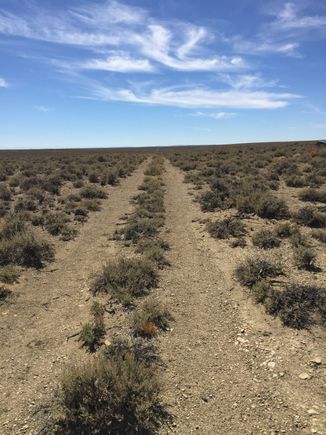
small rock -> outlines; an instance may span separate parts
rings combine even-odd
[[[319,357],[315,357],[311,358],[310,362],[314,364],[319,365],[322,363],[322,359]]]
[[[310,375],[306,373],[301,373],[299,376],[300,379],[305,380],[310,379]]]
[[[113,344],[112,343],[111,341],[107,339],[107,340],[104,341],[105,346],[109,347]]]
[[[313,409],[310,409],[307,411],[309,415],[318,415],[319,414],[317,410],[316,412],[316,410],[312,408]]]
[[[273,369],[275,368],[276,363],[271,361],[272,362],[268,362],[268,365],[267,363],[268,368]]]

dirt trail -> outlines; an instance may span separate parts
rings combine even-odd
[[[24,273],[17,288],[19,296],[13,304],[0,306],[0,344],[1,348],[0,363],[0,389],[1,393],[0,414],[0,434],[37,433],[37,422],[46,410],[63,368],[67,362],[86,358],[85,350],[80,350],[75,338],[67,342],[66,337],[79,331],[81,324],[90,319],[88,282],[90,274],[100,269],[102,263],[116,255],[118,247],[114,241],[110,240],[121,216],[132,208],[129,202],[132,196],[136,194],[138,185],[142,182],[146,161],[129,177],[121,181],[120,186],[108,188],[109,198],[103,202],[101,211],[93,214],[81,228],[79,234],[75,240],[62,245],[57,249],[55,262],[50,264],[42,271],[31,270]]]
[[[278,344],[264,319],[265,315],[261,314],[261,329],[252,327],[252,331],[248,331],[249,322],[242,310],[246,306],[234,289],[235,284],[229,272],[228,255],[232,255],[232,250],[215,252],[197,222],[203,215],[188,193],[188,187],[183,182],[183,174],[167,162],[166,184],[167,232],[164,237],[171,245],[170,260],[173,268],[163,274],[161,285],[175,318],[172,332],[161,338],[160,347],[166,370],[164,374],[165,398],[176,418],[172,428],[161,433],[220,435],[227,434],[296,434],[325,433],[325,396],[317,378],[314,389],[310,381],[290,378],[286,370],[291,368],[291,361],[283,373],[280,368],[290,349]],[[294,366],[300,364],[300,352],[292,360]],[[253,306],[252,316],[262,312],[261,308]],[[276,350],[268,349],[269,343],[273,343]],[[306,413],[309,406],[317,412]],[[211,240],[214,245],[219,243],[215,240]]]

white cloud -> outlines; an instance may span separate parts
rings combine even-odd
[[[281,29],[284,30],[307,29],[318,29],[326,26],[326,16],[314,15],[300,15],[298,9],[294,3],[289,2],[284,5],[283,9],[277,14],[276,20],[273,24],[274,27],[279,30]]]
[[[141,93],[137,94],[129,89],[112,89],[101,86],[97,86],[93,88],[93,97],[97,99],[109,101],[123,101],[127,102],[190,108],[218,108],[255,109],[274,109],[286,107],[290,99],[299,97],[297,95],[286,93],[274,93],[258,91],[253,92],[232,90],[221,91],[203,87],[194,88],[190,87],[177,88],[173,87],[167,88],[154,88],[145,93]]]
[[[4,79],[0,77],[0,88],[7,88],[9,86],[8,82]]]
[[[35,105],[34,108],[35,110],[45,113],[47,113],[51,111],[51,108],[47,107],[48,106],[39,105]]]
[[[275,80],[266,81],[258,74],[238,74],[234,75],[226,74],[219,74],[218,76],[219,80],[229,85],[235,89],[245,89],[273,87],[277,86],[277,81]]]
[[[130,55],[125,53],[121,53],[110,56],[103,60],[99,59],[95,59],[88,61],[80,65],[81,69],[100,70],[107,71],[124,72],[154,72],[155,70],[154,66],[150,63],[148,59],[136,59],[129,56]]]
[[[122,23],[129,24],[138,24],[144,22],[147,16],[146,11],[142,8],[124,5],[114,0],[106,1],[101,5],[92,4],[92,6],[85,6],[73,9],[70,13],[71,15],[89,25],[107,28],[108,25],[113,24],[118,24]]]
[[[245,40],[239,37],[233,38],[233,47],[234,51],[240,53],[244,54],[257,55],[274,54],[285,55],[295,57],[301,57],[301,56],[298,50],[300,45],[298,42],[281,42],[275,41],[269,36],[267,40],[264,40],[264,38],[258,38],[254,41]]]
[[[239,56],[232,56],[218,55],[207,50],[207,45],[213,37],[207,28],[188,23],[160,22],[149,16],[145,9],[131,7],[112,0],[99,5],[86,6],[69,10],[65,14],[57,12],[50,14],[38,9],[34,9],[22,17],[12,14],[0,9],[0,33],[48,42],[67,45],[76,45],[105,55],[114,48],[127,53],[132,51],[134,60],[129,56],[110,59],[106,57],[92,58],[83,63],[105,70],[126,72],[137,71],[151,71],[155,68],[150,66],[150,61],[154,62],[165,68],[180,71],[233,71],[240,70],[247,66],[245,61]],[[70,67],[78,67],[78,62],[71,60]]]
[[[204,112],[197,112],[192,116],[201,117],[207,117],[212,118],[217,120],[226,119],[231,119],[238,115],[237,114],[233,112],[208,112],[210,113]]]

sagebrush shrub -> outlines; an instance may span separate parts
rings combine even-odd
[[[156,334],[157,330],[166,330],[168,327],[172,317],[168,309],[159,301],[153,298],[145,300],[141,306],[137,308],[133,315],[131,324],[135,334],[143,336],[151,337]]]
[[[85,347],[91,352],[95,352],[101,345],[106,332],[105,328],[104,319],[104,307],[100,304],[98,302],[94,302],[91,308],[91,314],[93,315],[93,319],[92,323],[87,323],[83,325],[82,329],[79,334],[79,341],[81,341],[83,347]]]
[[[130,240],[136,243],[139,239],[146,238],[150,238],[156,236],[158,233],[158,226],[154,219],[147,218],[143,218],[131,222],[126,225],[123,229],[125,240]]]
[[[302,225],[308,226],[314,228],[324,228],[326,225],[326,214],[321,212],[319,212],[313,207],[307,206],[307,207],[300,208],[295,216],[295,218],[296,222]]]
[[[254,245],[261,248],[266,249],[271,249],[280,246],[281,242],[279,238],[277,237],[273,231],[267,229],[263,229],[259,231],[258,231],[253,235],[252,240]]]
[[[92,293],[110,293],[115,298],[121,302],[126,304],[131,303],[134,297],[138,297],[148,293],[149,290],[157,285],[158,281],[157,271],[151,262],[140,259],[121,259],[119,260],[110,262],[105,266],[101,272],[96,275],[91,287]]]
[[[326,191],[321,191],[314,189],[307,189],[299,193],[299,199],[301,199],[303,201],[315,202],[319,202],[326,203]]]
[[[244,223],[239,219],[233,217],[227,218],[219,221],[209,222],[207,225],[207,229],[209,233],[212,237],[222,239],[226,239],[231,236],[238,237],[244,235],[246,232]]]
[[[304,285],[289,284],[284,290],[280,291],[274,290],[270,295],[266,304],[266,309],[268,313],[275,316],[279,316],[284,325],[294,328],[301,329],[314,322],[320,323],[325,323],[326,319],[326,290],[312,285],[308,286]]]
[[[57,433],[74,434],[134,434],[146,434],[155,433],[160,426],[167,420],[167,414],[160,401],[160,393],[161,387],[155,369],[138,359],[132,348],[119,347],[115,346],[112,352],[86,365],[70,368],[66,373],[62,381],[59,399],[63,416],[57,427]]]
[[[257,205],[255,209],[256,214],[262,218],[273,219],[283,219],[288,218],[290,214],[288,207],[284,201],[275,197],[271,196],[267,196],[261,198]]]
[[[87,199],[97,199],[95,198],[103,199],[107,198],[107,193],[95,185],[86,185],[80,189],[80,196]]]
[[[273,278],[282,274],[282,269],[280,265],[276,264],[264,259],[256,257],[258,258],[249,258],[236,269],[236,275],[241,284],[245,286],[251,287],[259,281],[269,277]]]
[[[40,239],[30,230],[26,230],[17,233],[13,236],[5,239],[0,239],[0,265],[7,265],[11,263],[22,266],[41,268],[44,262],[51,261],[54,259],[54,251],[51,245],[47,241]]]
[[[326,231],[322,230],[314,230],[312,233],[312,237],[316,239],[320,242],[322,243],[326,243]]]
[[[315,268],[316,253],[313,249],[303,246],[299,246],[295,248],[294,253],[294,261],[296,266],[300,269],[311,270]]]
[[[15,267],[11,265],[6,265],[8,266],[4,266],[0,267],[0,282],[2,282],[6,284],[13,284],[18,281],[20,274],[19,270]]]
[[[251,289],[253,295],[256,302],[257,303],[264,303],[270,294],[272,290],[272,287],[269,281],[265,279],[262,279],[254,284]]]
[[[274,231],[277,236],[281,238],[286,238],[290,237],[294,234],[295,234],[299,231],[296,225],[292,223],[288,222],[283,222],[285,223],[280,223],[275,227]]]

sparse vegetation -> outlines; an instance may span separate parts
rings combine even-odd
[[[254,234],[252,238],[253,244],[259,248],[268,249],[274,248],[280,246],[281,242],[279,238],[274,234],[274,232],[267,229],[262,229]]]
[[[318,322],[323,324],[326,320],[326,312],[325,308],[326,304],[326,293],[325,289],[319,288],[312,285],[308,286],[303,285],[289,284],[284,290],[272,292],[266,306],[268,312],[275,316],[279,316],[284,325],[294,328],[301,329],[312,323]]]
[[[124,304],[128,304],[132,302],[134,297],[138,297],[147,294],[149,290],[157,285],[158,279],[158,275],[152,263],[142,259],[122,259],[109,262],[95,278],[91,287],[93,294],[102,293],[108,293],[120,302]]]
[[[91,363],[77,367],[71,367],[66,373],[62,381],[59,397],[59,402],[61,406],[62,417],[56,428],[56,433],[76,434],[99,433],[125,434],[130,433],[154,433],[167,419],[168,415],[160,401],[160,394],[161,386],[154,366],[146,364],[143,360],[138,358],[133,347],[122,345],[116,342],[110,352]]]
[[[94,302],[91,308],[91,312],[93,319],[92,323],[88,323],[84,324],[81,331],[79,335],[79,340],[82,344],[82,346],[87,348],[91,352],[95,352],[102,343],[103,339],[105,335],[104,314],[104,307],[100,304],[98,302]]]
[[[295,248],[294,253],[294,259],[296,266],[300,269],[311,270],[315,269],[315,265],[316,253],[313,249],[303,246],[299,246]]]
[[[263,279],[268,278],[272,278],[278,276],[282,274],[282,270],[281,266],[277,264],[267,260],[260,258],[249,258],[236,269],[236,275],[241,284],[248,287],[251,287]]]
[[[243,236],[245,233],[245,226],[241,220],[236,218],[227,218],[220,221],[210,222],[207,225],[207,229],[210,235],[215,238],[222,239],[228,239],[230,236],[237,237]]]
[[[158,330],[166,330],[168,327],[171,320],[171,315],[167,309],[161,302],[153,298],[149,298],[143,302],[143,303],[134,313],[132,320],[132,327],[135,334],[141,336],[150,337],[155,336]]]

